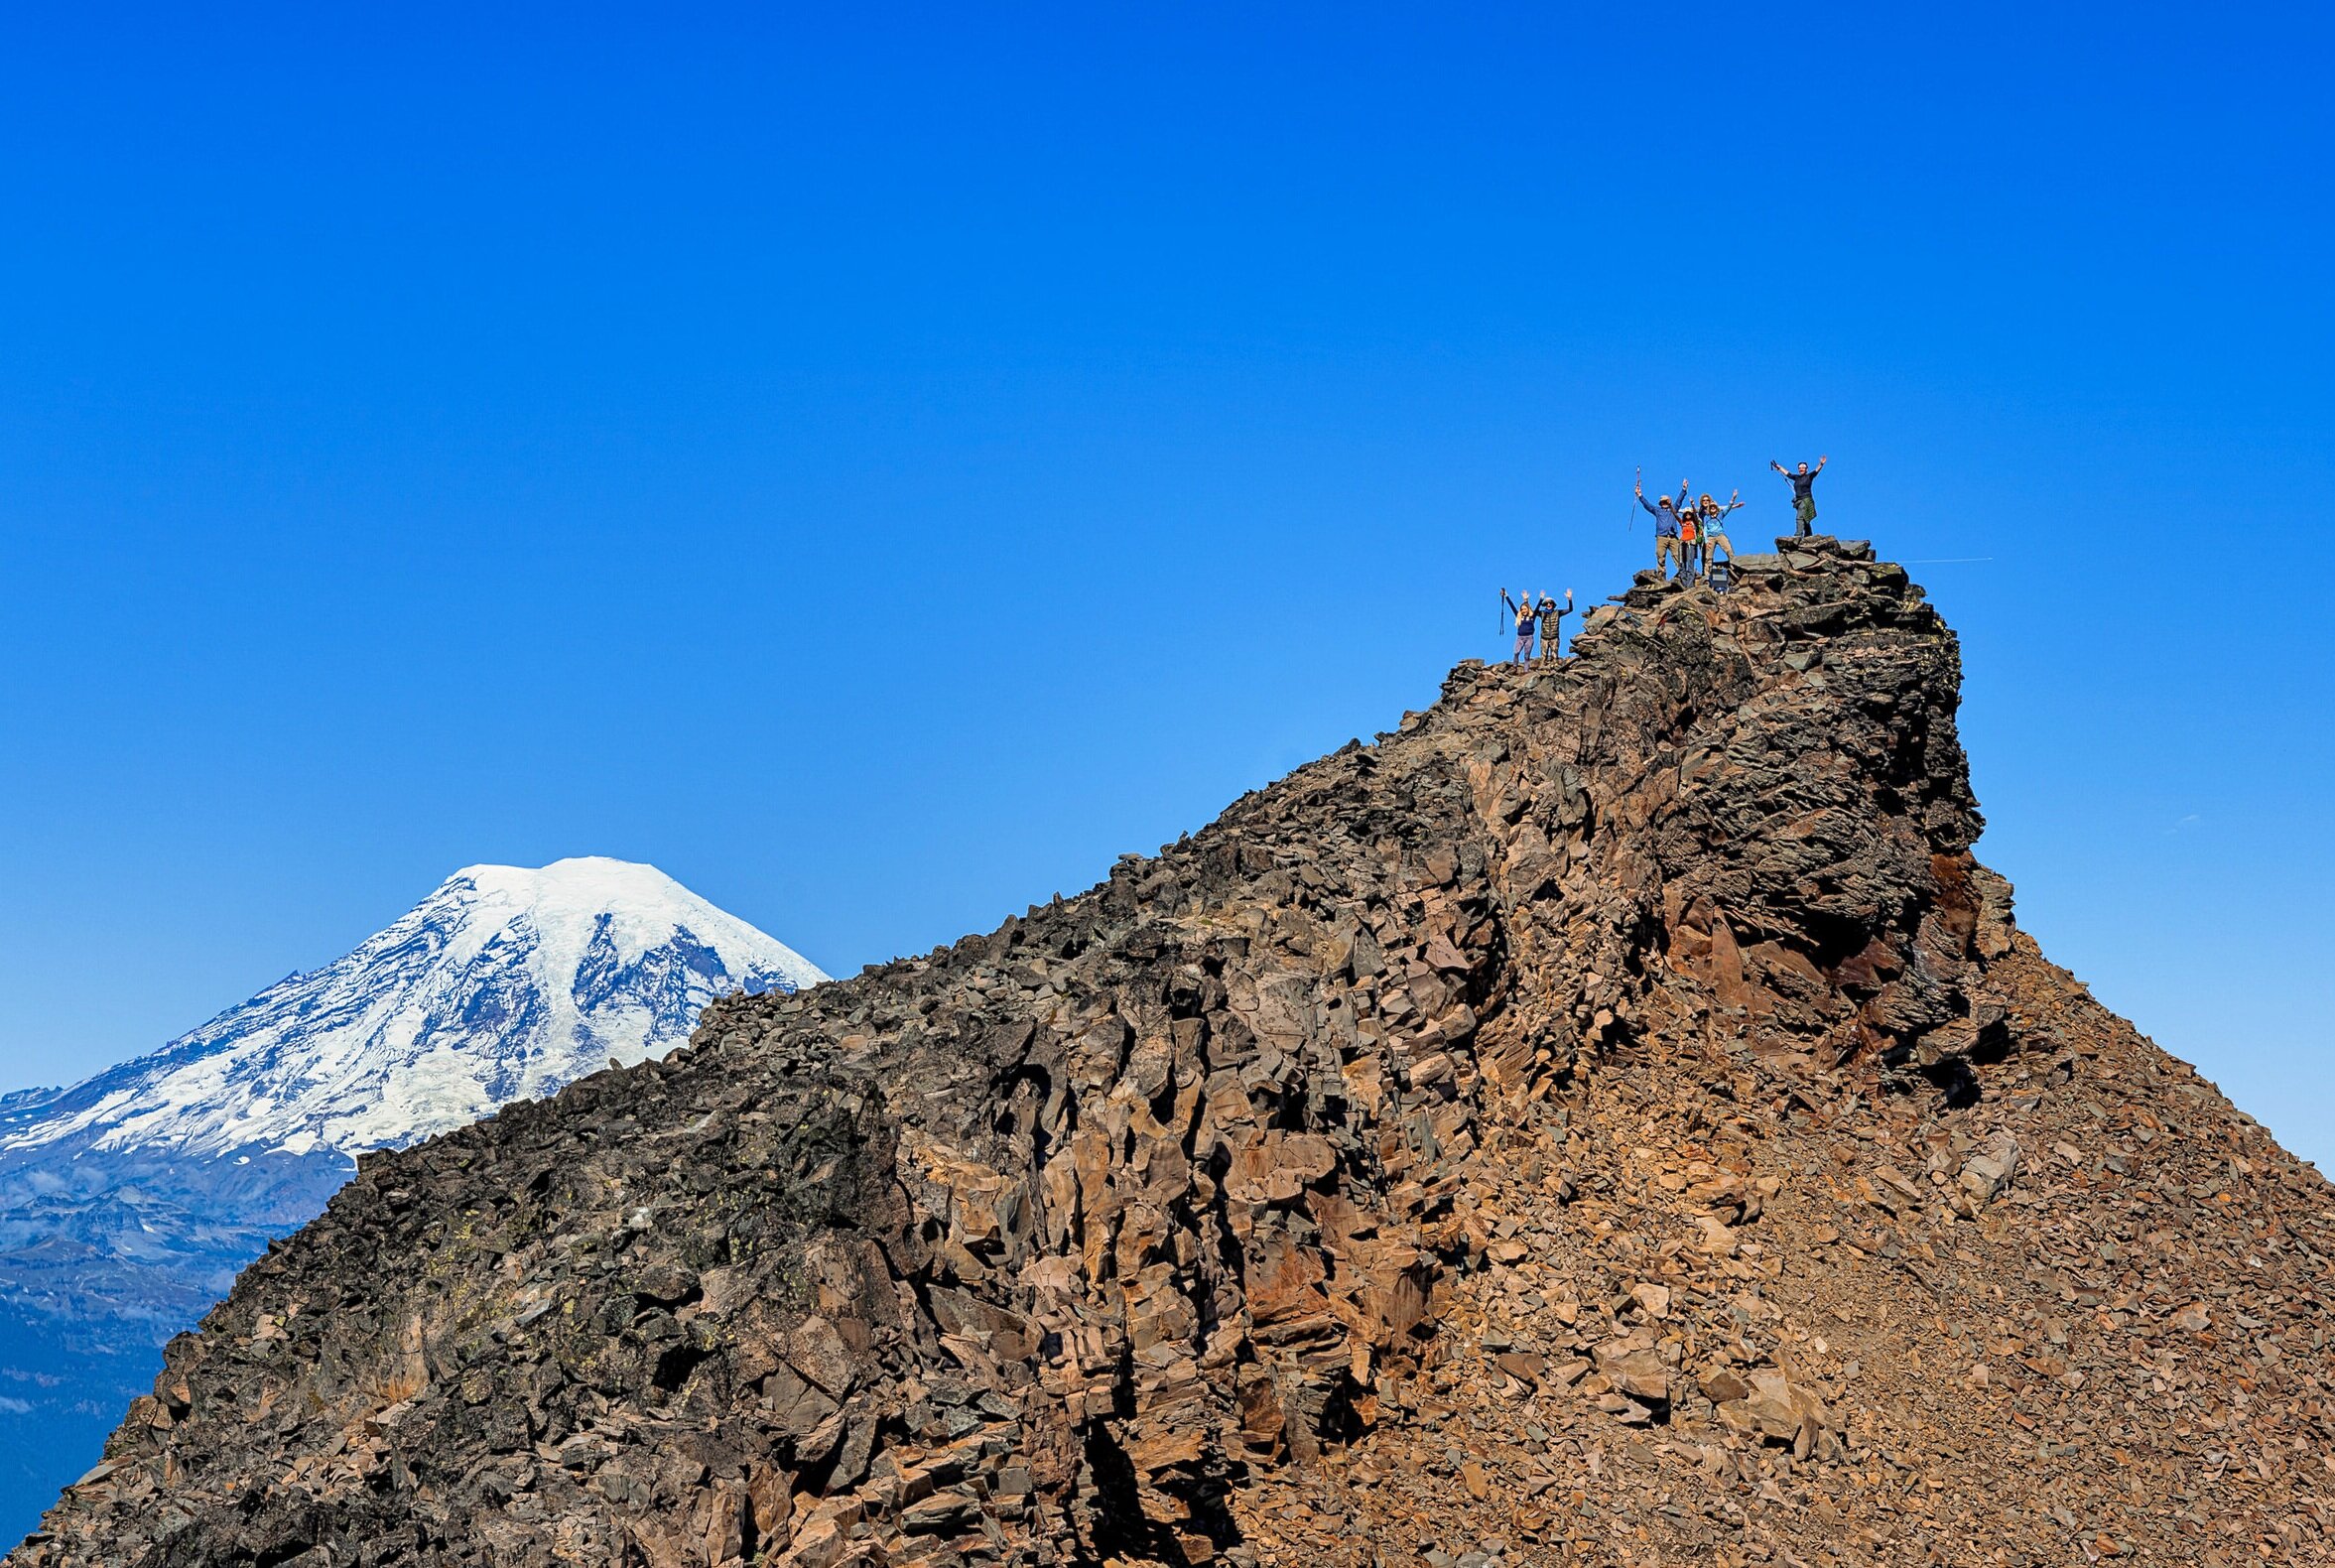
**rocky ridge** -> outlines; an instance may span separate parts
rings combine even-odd
[[[2009,887],[1970,854],[1981,826],[1956,735],[1957,645],[1916,587],[1863,546],[1818,538],[1741,561],[1735,593],[1646,582],[1591,613],[1561,666],[1458,669],[1437,706],[1238,802],[1209,829],[985,936],[799,995],[716,1002],[686,1049],[363,1165],[320,1220],[249,1269],[13,1563],[738,1564],[1162,1562],[1993,1563],[2324,1561],[2334,1466],[2325,1333],[2335,1194],[2205,1084],[2100,1007],[2013,925]]]

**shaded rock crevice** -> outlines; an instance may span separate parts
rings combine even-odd
[[[2009,887],[1971,857],[1981,826],[1955,730],[1959,650],[1918,589],[1862,546],[1814,539],[1741,562],[1735,593],[1644,583],[1587,615],[1570,661],[1525,670],[1463,664],[1433,708],[1240,800],[1206,830],[990,933],[801,994],[720,1001],[671,1059],[602,1075],[363,1169],[317,1223],[248,1270],[115,1436],[104,1472],[72,1491],[14,1562],[761,1564],[1347,1561],[1475,1542],[1604,1562],[1593,1495],[1667,1550],[1740,1561],[1751,1536],[1846,1545],[1900,1538],[1859,1480],[1889,1456],[1948,1451],[1909,1304],[1968,1316],[1964,1266],[2018,1284],[1984,1314],[2045,1368],[2056,1263],[2003,1217],[2043,1183],[2044,1121],[2102,1102],[2078,1089],[2149,1066],[2151,1092],[2180,1078],[2046,965],[2011,922]],[[1759,1524],[1757,1509],[1798,1493],[1829,1508]],[[1844,1374],[1831,1342],[1870,1344]]]

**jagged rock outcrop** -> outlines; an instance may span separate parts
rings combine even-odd
[[[1970,855],[1980,825],[1955,732],[1957,645],[1905,575],[1860,546],[1813,539],[1742,561],[1735,593],[1641,584],[1589,615],[1570,661],[1528,670],[1462,665],[1433,709],[1243,799],[1207,830],[996,932],[796,996],[716,1003],[687,1049],[365,1165],[320,1220],[247,1272],[15,1562],[32,1565],[1066,1562],[1972,1562],[2320,1560],[2329,1473],[2325,1297],[2335,1195],[2186,1070],[2100,1009],[2011,923],[2009,888]]]

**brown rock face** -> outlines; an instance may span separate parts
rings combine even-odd
[[[991,934],[794,997],[718,1003],[686,1050],[365,1166],[324,1216],[244,1274],[14,1564],[421,1564],[1351,1563],[2322,1562],[2332,1474],[2326,1301],[2335,1195],[2199,1080],[2105,1012],[2011,924],[2009,888],[1969,854],[1980,827],[1955,733],[1956,644],[1899,569],[1821,538],[1742,562],[1735,593],[1644,586],[1589,615],[1572,660],[1530,672],[1463,665],[1434,709],[1242,800],[1207,831]]]

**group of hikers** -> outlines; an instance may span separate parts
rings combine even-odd
[[[1690,486],[1683,479],[1676,499],[1664,494],[1650,502],[1642,489],[1642,470],[1635,490],[1637,503],[1654,518],[1657,557],[1656,570],[1668,573],[1674,561],[1682,576],[1715,569],[1722,553],[1731,565],[1735,556],[1732,543],[1722,528],[1726,517],[1744,504],[1737,489],[1727,503],[1718,503],[1709,491],[1692,499]],[[1790,471],[1771,459],[1770,466],[1792,487],[1796,536],[1809,537],[1817,512],[1813,497],[1813,485],[1829,457],[1821,456],[1813,468],[1803,459]]]
[[[1570,588],[1566,589],[1564,602],[1560,606],[1552,595],[1543,593],[1536,601],[1530,590],[1523,591],[1519,600],[1502,588],[1501,598],[1505,611],[1514,617],[1516,640],[1511,662],[1520,664],[1532,661],[1536,628],[1540,638],[1540,658],[1546,660],[1558,657],[1562,618],[1572,611],[1574,594]]]
[[[1702,574],[1722,593],[1729,588],[1735,550],[1723,527],[1726,517],[1745,504],[1738,489],[1722,504],[1709,491],[1696,496],[1684,479],[1675,498],[1666,494],[1649,501],[1642,489],[1642,469],[1635,488],[1637,504],[1654,518],[1657,572],[1689,578]],[[1573,609],[1573,591],[1567,588],[1562,606],[1549,594],[1512,596],[1503,587],[1501,594],[1504,615],[1512,617],[1516,639],[1510,662],[1520,664],[1533,660],[1536,632],[1542,661],[1558,657],[1562,618]],[[1812,485],[1829,459],[1821,455],[1813,467],[1803,459],[1792,470],[1771,459],[1770,465],[1792,488],[1796,537],[1809,537],[1817,514]]]

